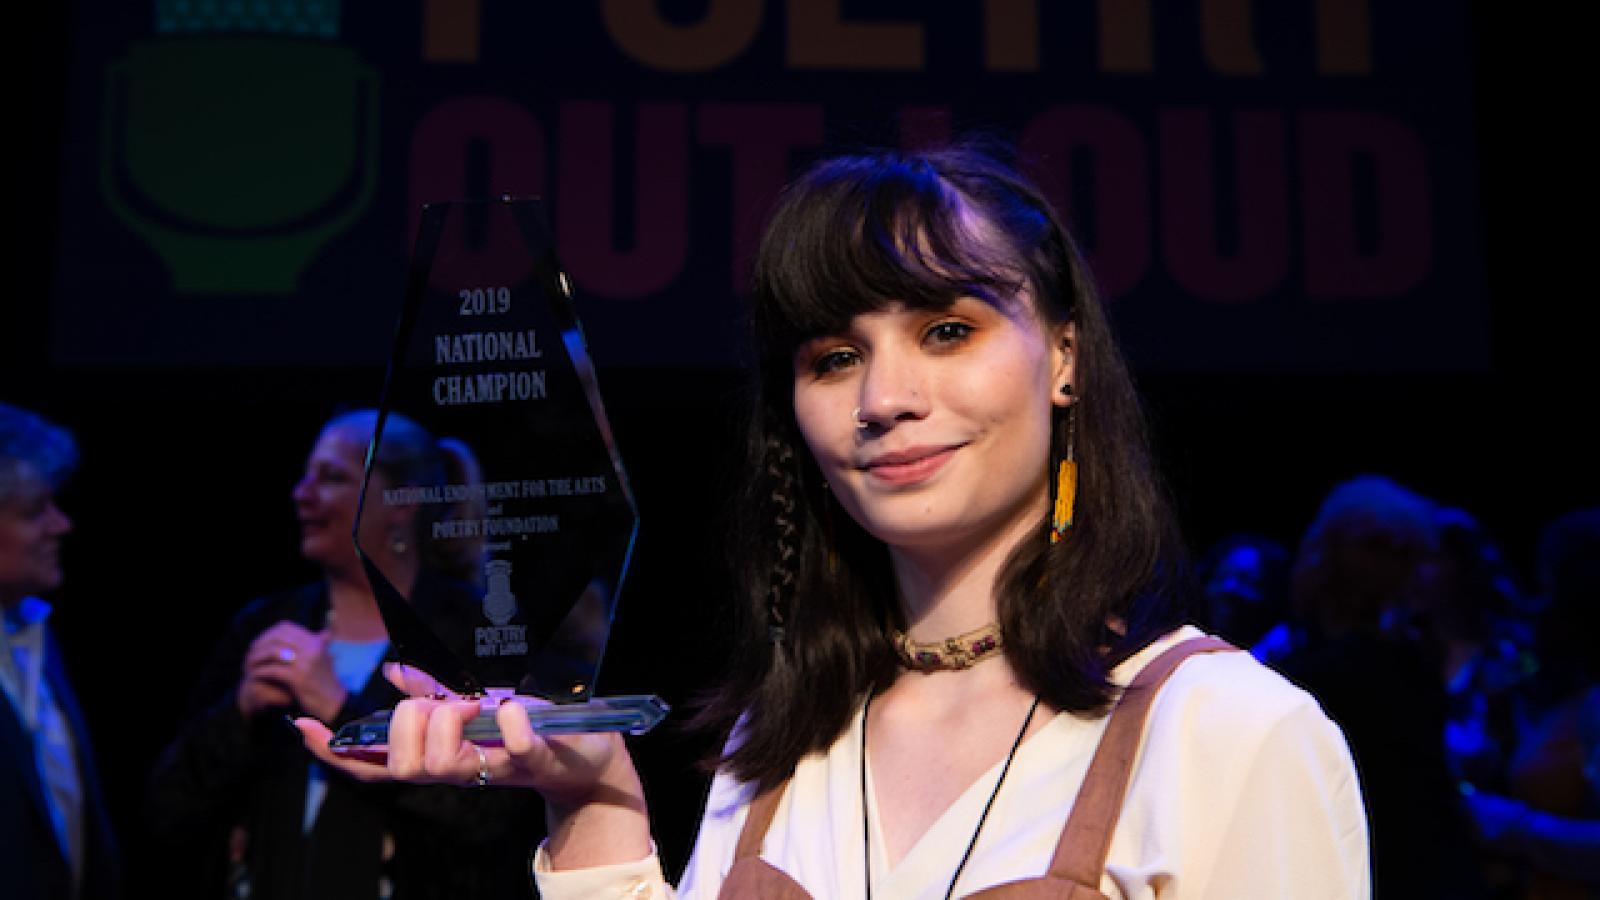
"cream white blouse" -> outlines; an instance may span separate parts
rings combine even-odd
[[[1197,655],[1179,666],[1154,702],[1100,888],[1110,898],[1363,898],[1371,896],[1367,832],[1356,772],[1343,736],[1310,696],[1242,652]],[[955,892],[958,897],[991,885],[1044,874],[1107,720],[1061,713],[1022,744]],[[827,752],[802,759],[778,808],[760,854],[819,898],[861,898],[865,882],[860,777],[860,715]],[[941,899],[1000,773],[999,762],[960,796],[891,871],[882,853],[886,844],[873,817],[871,874],[874,898]],[[754,788],[719,772],[713,781],[695,849],[675,897],[713,899],[728,871]],[[541,847],[533,871],[544,898],[672,897],[656,856],[626,864],[554,873]],[[1116,667],[1111,680],[1124,685],[1166,648],[1201,632],[1185,626]]]

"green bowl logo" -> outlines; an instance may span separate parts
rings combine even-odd
[[[136,45],[108,70],[102,144],[101,182],[110,207],[127,226],[143,237],[168,265],[177,293],[268,294],[294,292],[299,274],[325,244],[348,227],[370,203],[376,178],[377,78],[348,48],[293,38],[197,34]],[[262,4],[174,2],[163,7],[246,10]],[[158,18],[158,31],[188,31],[180,22]],[[316,25],[290,30],[322,34]],[[190,19],[190,23],[215,25],[213,20]]]

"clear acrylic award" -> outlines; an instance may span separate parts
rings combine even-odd
[[[494,712],[509,697],[521,703],[541,735],[619,730],[641,734],[661,720],[668,707],[656,696],[595,697],[592,692],[639,523],[635,503],[612,435],[565,274],[559,269],[540,205],[535,199],[431,203],[424,208],[356,520],[357,546],[398,659],[429,673],[456,692],[480,699],[484,709],[468,726],[466,738],[485,745],[499,741]],[[374,466],[401,438],[397,413],[454,442],[458,457],[474,461],[468,474],[408,479],[424,483],[391,484]],[[389,556],[361,546],[362,518],[382,514],[386,521],[407,521],[424,569],[414,582],[374,561]],[[342,726],[330,743],[334,751],[377,758],[387,747],[388,710]]]

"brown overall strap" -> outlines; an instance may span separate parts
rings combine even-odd
[[[750,804],[746,820],[737,843],[734,858],[735,862],[743,859],[758,857],[766,834],[775,815],[777,807],[790,780],[786,779],[761,792]]]
[[[752,802],[736,847],[734,860],[718,894],[719,900],[811,900],[809,893],[789,876],[759,857],[762,843],[773,818],[778,804],[788,783],[788,779],[761,792]]]
[[[1213,636],[1189,639],[1164,651],[1141,670],[1117,703],[1094,755],[1069,816],[1048,871],[1050,875],[1093,888],[1100,884],[1111,842],[1119,817],[1150,708],[1159,690],[1178,665],[1193,654],[1235,650],[1233,646]]]

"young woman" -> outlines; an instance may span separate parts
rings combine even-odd
[[[977,152],[849,157],[822,162],[785,191],[757,260],[754,320],[759,378],[742,527],[747,616],[729,678],[700,714],[698,724],[729,735],[680,896],[963,897],[1014,881],[1010,895],[1212,897],[1360,896],[1367,892],[1366,834],[1356,776],[1341,736],[1311,699],[1250,659],[1179,624],[1179,543],[1148,458],[1137,399],[1086,271],[1047,201],[1019,175]],[[545,795],[551,832],[534,865],[544,897],[657,896],[668,892],[651,852],[645,799],[623,743],[613,736],[540,740],[514,704],[499,711],[505,748],[476,748],[459,737],[472,703],[421,698],[405,701],[394,718],[388,768],[332,760],[317,722],[300,722],[311,750],[360,777],[526,785]],[[429,680],[406,669],[393,676],[426,694]]]

